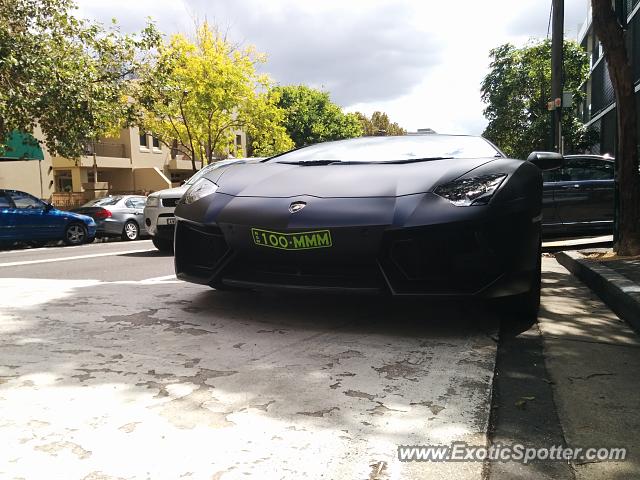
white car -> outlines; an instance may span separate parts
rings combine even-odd
[[[175,220],[174,211],[178,201],[190,186],[186,183],[179,187],[163,190],[150,194],[147,198],[144,210],[145,225],[154,245],[159,251],[172,252],[173,248],[173,237],[175,225]]]
[[[147,198],[144,210],[144,221],[148,234],[150,235],[154,245],[158,250],[169,253],[173,251],[173,240],[176,220],[174,214],[175,208],[183,195],[200,177],[217,168],[228,165],[232,163],[244,163],[248,161],[259,161],[264,158],[249,158],[222,160],[204,167],[190,178],[184,184],[179,187],[163,190],[150,194]]]

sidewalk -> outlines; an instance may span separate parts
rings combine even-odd
[[[570,463],[541,461],[527,465],[496,462],[487,465],[485,478],[489,480],[511,478],[522,480],[555,480],[640,479],[640,383],[636,380],[640,369],[640,336],[626,323],[617,316],[586,286],[553,258],[551,254],[545,253],[542,265],[542,298],[538,321],[532,325],[520,324],[516,318],[503,318],[495,377],[490,440],[492,444],[512,445],[518,443],[538,448],[558,445],[574,448],[627,447],[628,453],[626,461],[594,462],[575,461]]]
[[[552,384],[554,400],[566,444],[571,447],[626,447],[629,453],[626,461],[572,464],[575,479],[594,479],[599,478],[616,479],[639,478],[640,471],[640,384],[637,380],[640,369],[640,337],[626,323],[622,321],[590,290],[553,259],[546,256],[543,260],[545,273],[543,287],[544,296],[538,322],[543,340],[546,367]],[[628,268],[623,264],[620,268]]]
[[[614,260],[596,259],[595,257],[609,253],[610,249],[585,249],[577,251],[570,251],[560,252],[556,254],[557,261],[574,274],[588,286],[619,316],[640,332],[640,259],[618,259]]]

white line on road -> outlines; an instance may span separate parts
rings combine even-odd
[[[93,243],[88,243],[80,245],[70,246],[72,245],[42,247],[25,249],[26,248],[18,248],[11,250],[0,251],[0,256],[15,254],[21,254],[46,251],[63,251],[67,252],[71,250],[84,249],[88,249],[103,245],[112,246],[122,246],[124,242],[97,242]],[[150,244],[152,240],[138,240],[136,244]]]
[[[147,252],[157,250],[154,248],[150,249],[146,249],[128,250],[105,253],[83,255],[37,260],[12,262],[0,263],[0,267],[7,267],[28,265],[66,261],[102,257],[126,254]]]
[[[176,280],[176,278],[175,274],[170,274],[172,275],[168,275],[150,278],[142,280],[144,282],[161,282],[167,280]]]

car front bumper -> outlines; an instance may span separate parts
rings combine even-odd
[[[165,239],[172,239],[174,235],[175,225],[175,217],[174,215],[175,207],[150,207],[146,206],[144,210],[145,226],[149,235]]]
[[[499,297],[528,292],[537,265],[540,237],[539,211],[523,202],[497,207],[455,207],[433,194],[424,194],[412,199],[398,199],[391,208],[396,215],[381,215],[388,223],[371,221],[375,216],[363,209],[366,205],[380,213],[386,209],[385,201],[354,202],[353,212],[332,212],[330,200],[315,200],[324,204],[320,218],[310,215],[298,225],[283,225],[282,220],[250,208],[251,200],[242,199],[229,211],[229,204],[218,209],[213,205],[180,211],[175,234],[175,267],[178,278],[199,284],[254,289],[266,289],[406,295]],[[331,233],[332,247],[306,250],[284,250],[255,245],[251,228],[262,228],[283,233],[328,229]],[[288,203],[292,199],[275,199],[275,203]],[[208,221],[212,214],[217,221]]]

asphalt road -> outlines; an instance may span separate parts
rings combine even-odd
[[[175,280],[171,257],[156,252],[149,241],[0,252],[0,418],[0,438],[4,439],[0,467],[0,478],[56,479],[139,478],[195,479],[286,478],[361,479],[482,478],[481,463],[408,463],[397,461],[398,445],[448,444],[456,440],[484,446],[489,418],[498,321],[492,313],[477,305],[412,303],[368,298],[298,296],[220,292]]]

